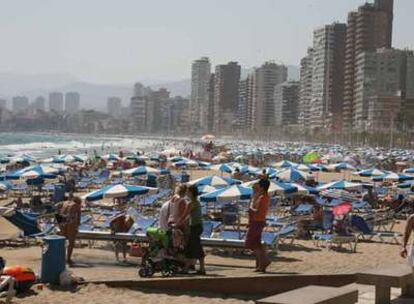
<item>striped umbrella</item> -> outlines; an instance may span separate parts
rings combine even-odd
[[[27,179],[46,178],[46,179],[50,178],[54,178],[60,173],[60,169],[54,168],[50,166],[36,165],[37,166],[32,166],[22,169],[13,172],[7,175],[6,174],[6,179]]]
[[[197,186],[198,192],[200,195],[203,194],[210,193],[215,191],[219,189],[217,188],[212,186],[206,185],[202,186],[198,186],[198,188]]]
[[[199,163],[197,161],[189,159],[184,159],[173,163],[174,166],[178,168],[192,167],[194,168],[199,166]]]
[[[290,161],[284,160],[279,162],[273,163],[269,166],[276,168],[289,168],[297,166],[299,164]]]
[[[241,181],[227,177],[211,176],[206,176],[208,177],[203,177],[189,182],[190,185],[205,186],[207,185],[215,187],[224,187],[241,183]]]
[[[414,174],[414,168],[407,168],[409,169],[405,169],[403,172],[407,174]]]
[[[132,197],[134,196],[157,192],[159,190],[156,188],[151,188],[142,186],[130,185],[117,184],[115,185],[110,185],[98,190],[89,193],[82,197],[85,201],[93,201],[100,200],[106,198],[119,198]]]
[[[413,176],[403,175],[405,174],[389,173],[388,173],[380,176],[374,177],[373,176],[372,180],[378,182],[382,181],[401,182],[411,180],[413,180],[414,178]]]
[[[318,187],[317,189],[321,191],[324,190],[329,189],[333,189],[352,190],[362,190],[363,184],[359,183],[350,182],[343,180],[341,181],[336,181],[329,183],[323,185]]]
[[[101,158],[108,161],[118,161],[122,159],[116,154],[112,153],[111,153],[109,154],[103,155]]]
[[[140,167],[130,168],[132,169],[123,170],[122,173],[123,175],[130,176],[135,177],[133,176],[152,175],[158,175],[162,174],[162,171],[161,170],[146,166],[138,166]]]
[[[247,200],[251,198],[253,193],[253,188],[247,187],[240,185],[234,185],[232,186],[217,190],[213,192],[201,195],[200,197],[200,201],[205,202],[228,202],[238,200]]]
[[[298,188],[295,186],[291,184],[287,183],[272,181],[270,181],[270,183],[268,191],[269,194],[280,194],[278,195],[284,194],[298,193]],[[252,188],[254,184],[255,184],[260,180],[255,180],[253,181],[247,182],[242,184],[242,186],[248,187]]]
[[[10,183],[6,182],[0,182],[0,191],[4,191],[3,192],[8,190],[12,188]]]
[[[353,175],[357,175],[363,177],[367,177],[380,176],[384,175],[388,173],[389,172],[381,170],[374,168],[370,169],[369,169],[358,171],[353,173]]]
[[[280,179],[281,180],[289,182],[294,182],[302,180],[303,181],[308,180],[311,176],[311,175],[307,173],[293,168],[288,168],[290,169],[283,170],[276,174],[276,177]]]
[[[332,164],[327,166],[328,170],[331,171],[336,171],[351,170],[355,170],[357,169],[353,166],[345,162],[341,162],[341,163]]]

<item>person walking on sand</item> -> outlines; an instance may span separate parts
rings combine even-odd
[[[414,229],[414,215],[412,215],[407,219],[403,240],[403,246],[401,250],[400,254],[402,258],[406,258],[408,257],[411,267],[413,267],[413,274],[414,272],[414,246],[410,246],[410,249],[407,248],[410,237]]]
[[[261,239],[263,230],[266,224],[266,218],[269,206],[269,201],[268,190],[271,183],[266,179],[262,179],[254,185],[253,191],[254,191],[252,200],[249,209],[249,227],[246,236],[245,247],[255,252],[256,260],[256,272],[266,272],[267,267],[269,266],[271,262],[267,255],[266,247],[262,245]]]
[[[59,214],[59,226],[61,233],[61,235],[66,237],[68,241],[67,256],[67,262],[69,265],[73,265],[72,255],[75,243],[77,233],[80,225],[81,213],[81,199],[75,196],[72,200],[65,202],[61,208]]]

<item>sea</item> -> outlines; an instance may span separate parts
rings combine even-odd
[[[138,151],[143,152],[156,151],[160,151],[171,148],[181,148],[182,142],[186,139],[159,138],[140,136],[89,135],[79,134],[42,133],[0,132],[0,156],[28,154],[38,157],[47,157],[62,153],[96,153],[100,154],[113,153],[117,153],[120,151],[134,152]]]

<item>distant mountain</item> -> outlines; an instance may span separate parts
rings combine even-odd
[[[8,73],[0,73],[0,97],[10,97],[16,95],[22,94],[27,91],[37,90],[41,88],[46,90],[50,90],[57,87],[63,86],[69,83],[77,81],[75,77],[69,74],[22,74]]]

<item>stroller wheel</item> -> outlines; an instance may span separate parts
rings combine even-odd
[[[147,274],[147,272],[145,268],[140,268],[138,272],[139,276],[143,278],[148,277]]]

